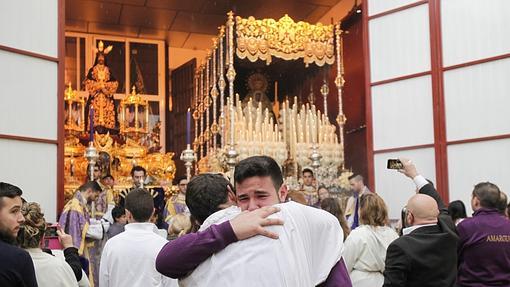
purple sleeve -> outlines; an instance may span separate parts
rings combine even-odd
[[[215,253],[223,249],[230,244],[236,242],[237,238],[229,222],[227,221],[217,225],[213,225],[201,232],[188,234],[181,237],[166,244],[159,253],[156,259],[156,269],[162,274],[168,277],[175,278],[182,278],[192,271],[205,260]]]
[[[336,287],[340,286],[345,287],[352,287],[352,284],[349,275],[343,259],[342,257],[337,263],[331,270],[325,282],[319,285],[319,286],[324,287]]]

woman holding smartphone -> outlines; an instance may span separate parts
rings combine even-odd
[[[21,226],[18,235],[18,242],[19,246],[27,251],[30,255],[33,261],[37,280],[39,287],[59,287],[78,286],[77,279],[70,265],[62,258],[51,255],[42,250],[41,246],[47,226],[44,216],[38,203],[25,203],[22,208],[22,213],[26,221]]]

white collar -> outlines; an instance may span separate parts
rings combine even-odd
[[[125,230],[128,231],[137,231],[135,232],[142,231],[148,231],[155,232],[157,229],[156,225],[152,224],[154,223],[146,222],[132,222],[134,223],[129,223],[125,225]]]
[[[403,229],[403,235],[406,235],[410,233],[419,228],[429,226],[433,226],[438,224],[436,223],[432,223],[430,224],[416,225],[409,227]]]

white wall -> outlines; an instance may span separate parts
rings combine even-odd
[[[399,219],[401,209],[415,192],[415,188],[412,181],[396,171],[386,169],[387,159],[405,157],[413,160],[423,175],[435,182],[436,173],[435,168],[435,152],[433,148],[412,148],[408,150],[397,152],[384,152],[384,150],[406,147],[429,145],[434,143],[433,107],[432,96],[432,84],[430,75],[407,79],[371,86],[372,121],[373,140],[375,152],[374,163],[375,191],[382,196],[389,208],[389,215],[391,219]],[[430,71],[430,41],[428,4],[424,4],[369,20],[369,35],[370,73],[371,83],[402,77],[412,74]],[[369,15],[377,14],[412,3],[417,1],[392,1],[368,0]]]
[[[439,163],[449,168],[440,175],[448,174],[449,201],[460,199],[464,201],[470,214],[470,199],[473,186],[480,181],[490,181],[498,185],[504,192],[510,189],[510,114],[505,109],[510,106],[510,57],[494,58],[510,53],[510,38],[507,31],[510,24],[510,1],[502,0],[487,1],[475,0],[431,0],[427,3],[368,19],[371,84],[386,80],[391,81],[371,86],[372,119],[371,126],[373,132],[375,187],[390,207],[390,217],[398,218],[400,209],[412,194],[412,183],[393,171],[386,170],[387,158],[411,157],[423,175],[435,181],[436,173],[436,156],[434,148],[434,106],[431,76],[431,55],[429,15],[429,4],[438,1],[440,5],[442,56],[444,70],[442,76],[446,131],[446,157]],[[370,16],[418,2],[403,0],[367,0]],[[399,81],[400,77],[422,72],[428,74]],[[386,152],[400,147],[406,147],[406,151]],[[479,60],[483,62],[468,63]]]
[[[0,157],[2,161],[0,168],[1,180],[18,186],[23,190],[23,196],[26,200],[40,203],[48,221],[55,221],[57,208],[57,138],[58,122],[58,101],[63,98],[57,96],[58,66],[57,62],[7,51],[0,50],[0,62],[2,66],[0,73],[2,81],[2,94],[0,98]],[[58,0],[24,0],[22,1],[2,1],[0,12],[0,45],[53,58],[58,58]],[[1,134],[11,137],[25,137],[32,138],[25,141],[9,139]]]
[[[505,108],[510,106],[510,58],[507,58],[449,70],[444,73],[444,92],[446,115],[447,141],[465,140],[472,141],[482,137],[499,137],[510,134],[510,115]],[[444,67],[455,65],[510,53],[510,38],[508,34],[510,7],[510,1],[502,0],[484,1],[478,0],[442,0],[441,5],[441,21]],[[492,181],[508,194],[510,189],[510,138],[466,143],[449,143],[448,148],[448,167],[450,200],[464,200],[469,214],[471,193],[475,184],[482,181]]]

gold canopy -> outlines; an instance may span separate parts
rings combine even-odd
[[[269,19],[257,20],[251,16],[247,18],[236,17],[236,38],[237,42],[236,55],[242,59],[248,58],[252,62],[259,60],[263,60],[270,64],[273,56],[287,60],[294,60],[302,58],[307,67],[311,62],[319,66],[326,64],[332,65],[335,61],[334,46],[334,26],[319,23],[315,25],[300,21],[296,23],[287,14],[277,21],[273,19]]]

